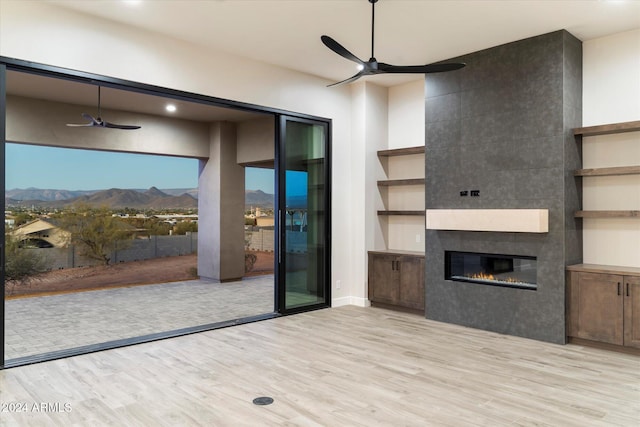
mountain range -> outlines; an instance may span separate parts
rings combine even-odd
[[[246,190],[245,193],[245,206],[249,206],[265,208],[273,208],[275,200],[273,194],[266,193],[261,190]]]
[[[160,190],[154,186],[146,190],[134,189],[122,189],[114,188],[106,190],[80,190],[76,191],[51,189],[39,189],[35,188],[7,190],[5,194],[5,206],[31,206],[57,208],[61,208],[80,203],[96,207],[107,206],[114,208],[125,208],[142,209],[146,208],[159,209],[182,208],[197,208],[197,189],[166,189]],[[269,208],[274,206],[274,195],[266,193],[260,190],[246,190],[245,195],[245,204],[249,206]]]
[[[191,194],[183,193],[178,196],[170,195],[154,187],[144,191],[114,188],[106,190],[92,191],[45,190],[29,189],[23,193],[19,190],[6,191],[5,200],[5,206],[32,206],[54,208],[62,208],[77,204],[84,204],[95,207],[107,206],[111,208],[154,209],[187,208],[197,208],[198,202]]]

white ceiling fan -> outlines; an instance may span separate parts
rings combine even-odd
[[[101,88],[102,87],[98,86],[98,116],[94,117],[89,114],[85,113],[80,114],[86,119],[90,121],[88,123],[80,124],[67,124],[67,126],[72,127],[97,127],[119,129],[129,130],[140,129],[142,126],[132,125],[123,125],[112,123],[105,121],[101,118]]]

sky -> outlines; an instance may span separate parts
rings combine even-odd
[[[245,169],[245,187],[249,190],[261,190],[266,193],[271,194],[275,194],[274,186],[275,176],[274,170],[261,168],[248,168]]]
[[[112,188],[146,189],[154,186],[160,189],[187,188],[198,188],[198,159],[193,159],[163,156],[107,152],[6,143],[5,187],[9,190],[18,188],[23,189],[31,187],[42,189],[97,190]],[[246,188],[250,190],[261,190],[270,194],[274,193],[273,170],[263,169],[247,168],[246,177]]]

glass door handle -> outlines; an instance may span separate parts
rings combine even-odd
[[[281,264],[282,246],[282,222],[281,220],[282,214],[281,210],[278,210],[278,220],[277,241],[278,251],[277,249],[278,255],[278,264]]]

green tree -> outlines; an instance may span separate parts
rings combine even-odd
[[[79,248],[80,254],[98,261],[107,266],[111,259],[111,254],[116,248],[123,249],[131,243],[127,241],[131,236],[132,228],[112,215],[110,210],[106,208],[96,208],[80,205],[60,217],[59,226],[70,233],[69,242]]]
[[[188,232],[197,232],[198,230],[198,226],[196,222],[190,222],[182,221],[184,222],[177,223],[173,228],[174,234],[177,235],[183,235],[187,233]]]
[[[148,235],[169,235],[169,231],[171,230],[171,225],[163,222],[161,222],[155,219],[150,219],[145,223],[145,227],[148,231]]]
[[[129,218],[121,220],[134,227],[138,230],[139,235],[147,236],[158,235],[168,235],[172,227],[171,225],[160,221],[156,218]]]
[[[24,285],[35,279],[35,276],[46,271],[48,266],[46,260],[35,250],[29,250],[21,248],[19,240],[5,233],[5,281],[11,285],[11,288],[16,285]]]
[[[30,214],[23,212],[21,212],[15,215],[15,227],[17,227],[26,223],[32,220],[33,218]]]

